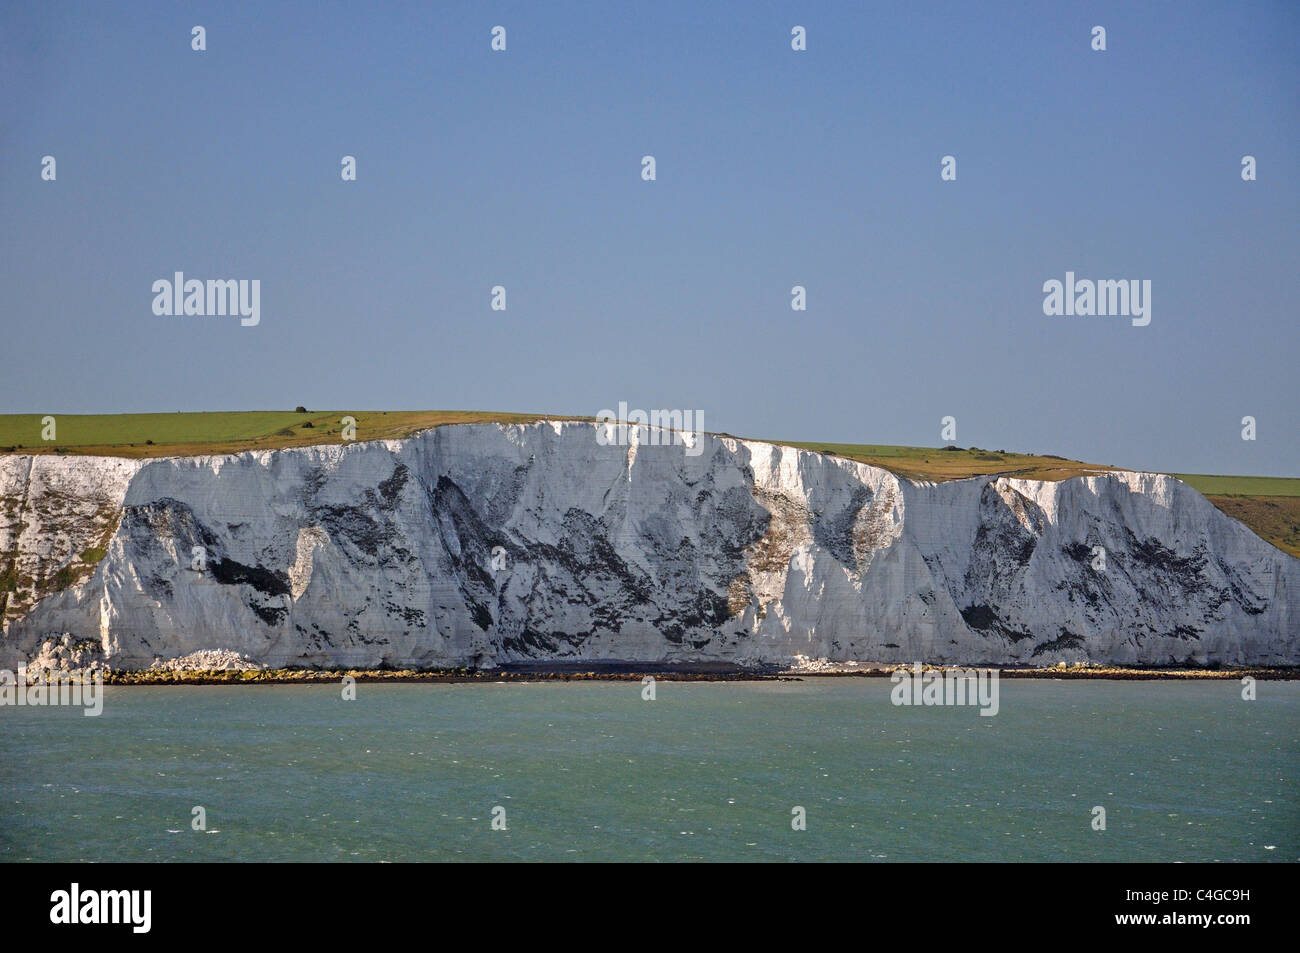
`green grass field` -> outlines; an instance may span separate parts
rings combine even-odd
[[[42,440],[42,415],[32,414],[0,415],[0,453],[78,454],[138,457],[232,453],[337,442],[341,437],[342,417],[354,417],[358,441],[404,437],[432,427],[463,423],[527,423],[543,419],[591,420],[573,416],[471,411],[259,411],[101,415],[56,415],[56,440]],[[910,479],[941,481],[1000,473],[1034,480],[1061,480],[1076,476],[1104,473],[1115,468],[1059,457],[974,448],[936,448],[784,441],[774,442],[869,463]],[[1206,495],[1220,509],[1250,526],[1257,534],[1282,549],[1300,558],[1300,478],[1173,474]]]
[[[1262,497],[1300,497],[1300,478],[1237,476],[1182,474],[1172,474],[1206,495]]]
[[[42,440],[42,415],[0,415],[0,453],[68,453],[138,458],[164,456],[231,453],[336,442],[341,438],[343,416],[354,417],[358,441],[397,438],[444,424],[487,422],[519,423],[538,420],[546,415],[463,411],[354,411],[297,412],[289,411],[218,412],[100,415],[55,415],[56,440]]]
[[[940,481],[992,474],[1007,474],[1030,479],[1054,481],[1081,475],[1099,474],[1115,468],[1101,465],[1094,465],[1059,457],[974,448],[939,448],[777,441],[804,449],[843,457],[883,468],[912,479]]]
[[[1300,558],[1300,479],[1289,478],[1214,475],[1174,474],[1180,479],[1197,489],[1222,511],[1246,524],[1258,535],[1289,554]]]

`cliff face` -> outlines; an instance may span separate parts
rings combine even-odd
[[[984,478],[934,485],[910,483],[878,468],[768,444],[707,436],[698,456],[676,446],[602,446],[593,423],[554,423],[447,426],[404,440],[144,461],[84,457],[0,456],[0,599],[5,600],[0,666],[12,668],[65,642],[117,668],[136,668],[206,650],[236,651],[268,666],[454,666],[554,660],[775,663],[811,661],[1049,662],[1300,664],[1300,562],[1272,547],[1173,477],[1123,472],[1056,483]]]

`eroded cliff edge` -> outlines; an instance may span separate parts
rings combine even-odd
[[[920,485],[868,465],[772,444],[706,435],[698,456],[674,446],[607,446],[597,440],[595,423],[449,425],[400,440],[156,460],[44,456],[0,456],[0,667],[12,668],[65,643],[87,658],[128,670],[214,648],[236,652],[269,666],[478,666],[531,661],[707,662],[797,664],[805,660],[896,662],[1296,665],[1300,660],[1296,598],[1300,593],[1300,561],[1272,547],[1175,478],[1129,471],[1052,483],[993,477]],[[1105,570],[1094,569],[1096,546],[1105,549]]]

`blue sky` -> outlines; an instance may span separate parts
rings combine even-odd
[[[940,445],[940,418],[957,417],[957,444],[1053,453],[1150,470],[1300,475],[1297,308],[1300,3],[734,3],[88,4],[7,2],[0,10],[0,274],[3,291],[0,412],[66,413],[279,408],[511,410],[587,414],[618,406],[700,409],[707,429],[769,438]],[[230,317],[155,317],[151,284],[180,270],[189,277],[260,279],[261,324],[247,329]],[[1045,317],[1042,284],[1070,270],[1080,277],[1150,279],[1153,321],[1140,329],[1122,317]],[[342,155],[357,156],[358,181],[340,180]],[[957,181],[940,182],[941,156],[957,157]],[[490,29],[507,27],[507,52],[490,51]],[[808,311],[792,312],[790,288],[807,287]],[[808,51],[790,50],[793,25],[807,27]],[[1255,155],[1259,181],[1242,182],[1239,162]],[[492,286],[506,286],[508,310],[489,309]],[[1106,26],[1108,50],[1090,50],[1090,29]],[[189,49],[193,25],[207,28],[207,51]],[[644,154],[656,156],[657,181],[639,177]],[[42,156],[57,158],[57,180],[41,181]],[[1240,439],[1244,415],[1257,418],[1258,439]]]

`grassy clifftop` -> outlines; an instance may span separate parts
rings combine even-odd
[[[56,414],[56,440],[43,440],[41,415],[0,415],[0,453],[61,453],[139,458],[232,453],[339,442],[345,415],[355,419],[357,440],[373,440],[405,437],[422,430],[446,424],[494,422],[524,423],[542,419],[547,415],[462,411],[254,411],[222,412],[89,415]]]
[[[980,475],[1005,474],[1027,479],[1054,481],[1076,476],[1104,474],[1115,467],[1089,464],[1056,456],[952,447],[939,448],[798,442],[780,441],[804,449],[840,456],[879,467],[911,479],[943,481]]]
[[[44,440],[41,414],[0,415],[0,453],[77,454],[142,458],[166,456],[232,453],[339,442],[345,415],[355,419],[357,440],[397,439],[437,426],[466,423],[528,423],[543,419],[591,420],[574,416],[474,411],[257,411],[225,412],[91,415],[56,414],[56,440]],[[821,453],[837,455],[884,468],[906,478],[939,481],[1000,473],[1034,480],[1061,480],[1076,476],[1102,474],[1116,468],[1059,457],[974,448],[936,448],[784,441],[773,441]],[[1205,494],[1219,509],[1243,522],[1264,539],[1300,558],[1300,478],[1173,474]]]

